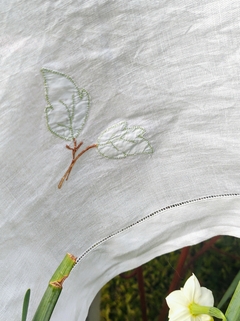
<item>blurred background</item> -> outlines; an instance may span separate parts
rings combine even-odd
[[[104,286],[101,292],[101,321],[121,321],[125,320],[132,321],[163,321],[168,320],[168,309],[165,303],[165,298],[168,293],[183,286],[187,278],[194,272],[201,285],[213,291],[216,307],[226,291],[237,274],[240,270],[240,239],[227,236],[218,236],[196,245],[179,250],[156,258],[144,265],[134,270],[125,273],[116,277]],[[228,300],[221,309],[224,313],[229,302]]]

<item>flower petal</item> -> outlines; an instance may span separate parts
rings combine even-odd
[[[201,295],[201,288],[198,280],[195,276],[194,273],[192,276],[188,278],[188,279],[184,285],[183,289],[182,290],[185,296],[188,298],[190,304],[192,302],[198,303],[198,299]]]
[[[188,309],[179,309],[177,310],[170,310],[169,313],[168,318],[169,316],[169,321],[192,321],[194,320],[193,316],[189,313]]]
[[[196,316],[195,321],[214,321],[212,317],[208,315],[204,314]]]
[[[197,303],[200,305],[213,307],[214,305],[214,298],[212,293],[213,292],[208,289],[204,287],[201,287],[201,296],[199,297],[199,301]]]
[[[185,295],[184,296],[182,290],[177,290],[172,292],[166,297],[166,299],[167,303],[170,309],[175,309],[180,307],[178,306],[182,306],[187,307],[189,304],[190,303]]]

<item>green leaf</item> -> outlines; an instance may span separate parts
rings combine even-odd
[[[103,156],[109,158],[113,158],[118,159],[139,154],[149,154],[153,153],[153,149],[151,145],[148,140],[144,136],[145,130],[139,126],[128,127],[125,121],[116,124],[108,128],[99,135],[97,144],[99,153]]]
[[[229,287],[222,298],[217,307],[220,309],[231,296],[234,292],[235,289],[237,285],[240,280],[240,271],[239,271]]]
[[[77,137],[83,128],[87,119],[89,110],[90,101],[89,94],[83,89],[79,89],[71,77],[62,73],[44,68],[41,71],[44,77],[45,93],[47,104],[45,111],[47,121],[47,125],[50,131],[55,135],[63,139],[70,141]]]
[[[22,314],[22,321],[26,321],[27,317],[28,310],[30,297],[30,289],[28,289],[25,294],[23,303]]]
[[[240,319],[240,283],[239,281],[236,289],[231,300],[229,305],[225,314],[227,318],[228,321],[239,321]]]

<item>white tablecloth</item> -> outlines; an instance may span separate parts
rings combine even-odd
[[[0,5],[1,14],[0,79],[1,103],[0,132],[1,159],[0,284],[0,320],[16,320],[20,318],[23,297],[27,288],[31,287],[30,317],[34,312],[51,276],[67,251],[79,257],[78,263],[67,280],[52,320],[85,320],[91,301],[103,285],[117,274],[140,265],[157,256],[220,234],[240,237],[240,110],[239,106],[240,96],[240,1],[211,0],[193,1],[110,0],[66,1],[37,0],[33,1],[3,0]],[[90,146],[75,163],[67,180],[58,190],[58,184],[72,161],[72,151],[65,146],[72,148],[74,138],[77,144],[83,142],[75,156]]]

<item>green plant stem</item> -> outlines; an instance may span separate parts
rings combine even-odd
[[[50,318],[57,302],[62,290],[62,285],[64,281],[69,275],[73,267],[76,263],[76,257],[68,253],[60,264],[50,280],[47,288],[37,309],[32,321],[46,321],[50,320]]]
[[[228,321],[226,319],[226,317],[219,309],[215,307],[201,306],[195,303],[192,303],[189,307],[189,309],[192,315],[196,316],[199,315],[204,314],[208,315],[212,317],[215,317],[224,321]]]

